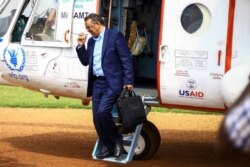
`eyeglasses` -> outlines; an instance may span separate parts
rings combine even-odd
[[[88,30],[93,28],[93,26],[94,28],[96,24],[91,24],[93,25],[88,25],[84,27]]]

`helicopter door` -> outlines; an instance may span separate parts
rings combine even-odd
[[[249,9],[250,5],[250,1],[248,0],[243,0],[239,1],[235,1],[235,12],[234,16],[235,16],[234,20],[233,35],[232,52],[232,62],[231,66],[234,67],[236,66],[247,62],[247,58],[250,59],[249,52],[250,54],[250,48],[248,47],[250,42],[250,23],[250,11]],[[228,67],[228,71],[230,68],[231,67]]]
[[[222,98],[220,86],[222,78],[225,72],[226,47],[227,37],[227,31],[229,7],[230,5],[229,1],[206,0],[201,3],[193,3],[193,0],[180,1],[176,1],[163,1],[163,12],[160,42],[159,68],[160,74],[160,97],[163,104],[170,106],[179,106],[183,107],[219,109],[224,110],[224,103]]]
[[[35,4],[34,9],[29,20],[24,33],[25,35],[22,39],[22,45],[42,46],[59,47],[71,47],[71,35],[73,15],[73,10],[74,0],[52,0],[48,1],[38,0]]]

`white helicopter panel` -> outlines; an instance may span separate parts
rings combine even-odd
[[[224,109],[223,101],[220,90],[221,85],[220,84],[225,71],[226,48],[228,15],[229,5],[229,1],[225,1],[207,0],[198,3],[192,0],[179,1],[165,1],[164,6],[164,16],[162,21],[166,24],[162,25],[161,53],[159,57],[160,65],[160,94],[162,103],[167,105],[188,106],[208,108]]]

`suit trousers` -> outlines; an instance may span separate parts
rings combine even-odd
[[[110,87],[108,85],[106,79],[101,79],[95,78],[93,84],[92,101],[93,119],[94,125],[97,133],[99,137],[100,142],[104,145],[109,149],[113,151],[114,145],[115,142],[122,139],[122,135],[118,133],[118,131],[113,119],[112,114],[113,105],[117,102],[118,96],[119,95],[114,94]]]

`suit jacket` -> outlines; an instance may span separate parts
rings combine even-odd
[[[105,29],[102,52],[102,68],[108,84],[115,94],[119,95],[123,89],[123,85],[129,84],[134,85],[133,64],[131,54],[127,46],[127,42],[121,33],[115,30]],[[88,78],[88,82],[87,97],[92,96],[93,82],[93,56],[95,41],[92,36],[88,41],[87,48],[84,46],[80,48],[76,48],[77,53],[78,57],[82,64],[86,66],[89,65]]]

